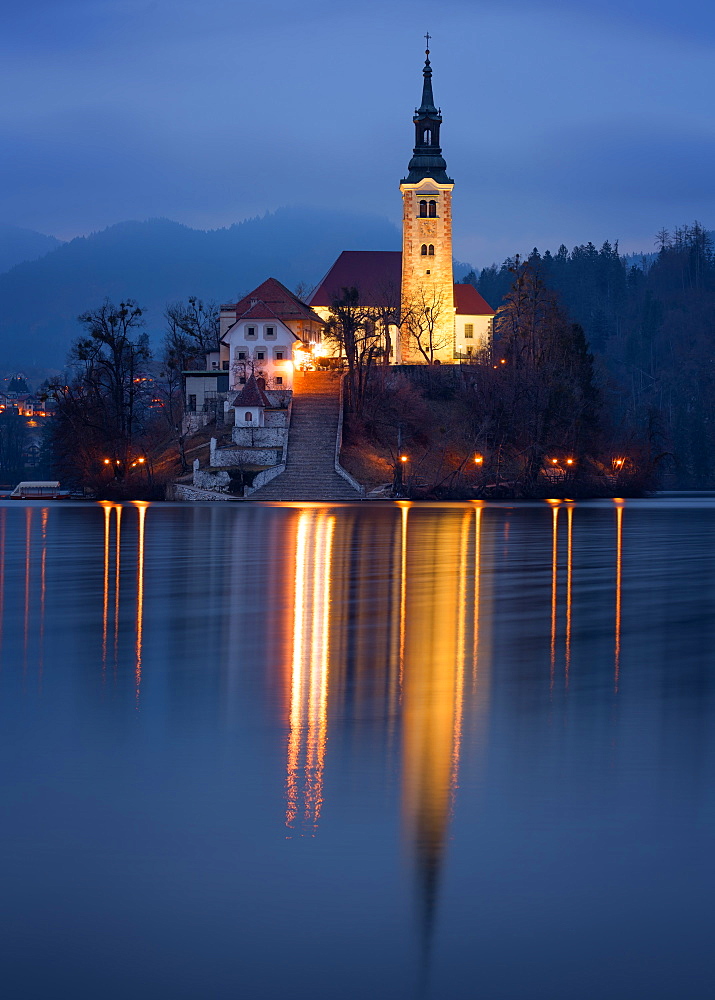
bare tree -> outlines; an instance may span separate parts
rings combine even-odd
[[[182,349],[186,351],[185,362],[200,358],[202,364],[204,354],[219,350],[219,308],[214,302],[204,302],[196,297],[189,297],[186,302],[173,303],[167,306],[165,313],[169,335],[177,344],[182,343]]]
[[[363,304],[357,287],[341,288],[340,294],[333,297],[331,304],[331,315],[326,326],[326,337],[339,345],[346,358],[348,372],[347,383],[349,408],[357,414],[361,413],[371,373],[377,360],[381,357],[384,349],[380,327],[371,309]]]
[[[416,293],[408,306],[403,322],[408,338],[429,365],[433,364],[437,353],[449,345],[450,337],[445,327],[446,311],[444,307],[444,298],[440,290],[422,287]]]

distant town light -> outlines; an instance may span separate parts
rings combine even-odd
[[[106,458],[103,460],[105,465],[107,465],[111,464],[110,461],[110,459]]]

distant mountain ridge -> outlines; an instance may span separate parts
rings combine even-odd
[[[4,272],[22,262],[34,260],[56,249],[62,245],[62,241],[52,236],[12,225],[0,223],[0,272]]]
[[[163,334],[165,304],[193,295],[218,302],[236,300],[268,277],[276,277],[291,289],[299,283],[316,284],[342,249],[400,249],[400,231],[386,218],[355,213],[302,208],[283,208],[259,218],[250,219],[224,229],[200,231],[166,219],[120,223],[86,237],[76,238],[41,258],[20,264],[0,276],[0,363],[3,367],[62,366],[71,342],[82,332],[76,318],[81,312],[99,305],[107,297],[115,301],[131,296],[146,310],[147,330],[156,342]]]

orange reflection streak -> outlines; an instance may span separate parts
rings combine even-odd
[[[301,708],[303,645],[303,618],[305,603],[305,592],[306,572],[305,568],[308,527],[312,512],[305,510],[299,516],[297,532],[294,593],[293,651],[292,666],[290,724],[288,745],[286,825],[291,828],[296,819],[298,808],[298,792],[297,777],[301,743]]]
[[[104,562],[103,585],[103,607],[102,630],[102,675],[105,676],[106,670],[107,646],[108,620],[109,590],[109,564],[110,542],[111,518],[111,504],[102,504],[104,515]]]
[[[400,626],[399,649],[399,680],[400,702],[402,699],[404,679],[405,637],[406,615],[407,575],[407,538],[408,518],[410,503],[401,502],[399,504],[401,515],[401,555],[400,578]]]
[[[49,514],[48,508],[42,508],[41,513],[41,538],[42,542],[40,574],[40,616],[39,639],[38,672],[38,681],[41,687],[44,667],[44,637],[45,615],[46,583],[47,526]]]
[[[566,605],[566,626],[565,649],[565,685],[568,689],[571,657],[571,635],[572,613],[572,553],[573,531],[573,506],[567,507],[567,582]]]
[[[479,647],[480,608],[481,540],[481,522],[483,509],[481,505],[475,507],[475,529],[474,552],[474,610],[473,633],[473,666],[472,689],[476,690],[478,671]]]
[[[30,585],[31,551],[31,534],[32,526],[33,508],[28,506],[25,510],[26,530],[25,559],[24,615],[24,636],[23,659],[23,673],[25,673],[27,666],[27,659],[29,636]]]
[[[559,506],[553,506],[552,511],[552,586],[551,609],[550,683],[550,687],[553,691],[555,671],[556,645],[557,610],[558,542],[558,522]]]
[[[116,515],[115,567],[115,595],[114,618],[114,668],[115,674],[118,664],[119,613],[120,599],[120,569],[121,537],[121,518],[123,509],[120,504],[115,507]]]
[[[457,639],[457,665],[454,703],[454,733],[452,757],[452,795],[456,792],[462,736],[464,670],[466,655],[467,578],[468,566],[469,532],[470,512],[465,510],[461,525],[459,549],[459,565]]]
[[[616,571],[615,625],[614,668],[614,689],[618,694],[620,671],[621,637],[621,594],[622,572],[622,538],[623,506],[619,503],[616,507],[616,534],[617,538]]]
[[[138,546],[137,579],[136,630],[136,650],[135,679],[136,701],[138,707],[140,692],[142,672],[143,613],[144,587],[144,557],[145,535],[145,518],[148,502],[140,501],[134,501],[138,515]]]
[[[327,744],[327,713],[329,680],[331,573],[332,553],[335,518],[327,516],[325,510],[301,512],[297,526],[293,658],[286,786],[286,824],[290,829],[297,819],[299,811],[301,759],[303,762],[302,799],[302,819],[315,835],[323,804],[323,776]]]

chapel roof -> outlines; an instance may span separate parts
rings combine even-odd
[[[354,287],[358,289],[361,302],[364,306],[383,307],[397,306],[400,300],[402,257],[401,251],[348,251],[342,252],[309,298],[309,305],[315,307],[330,307],[333,298],[340,295],[342,289]]]
[[[245,385],[242,389],[234,398],[232,405],[234,407],[270,407],[271,404],[264,392],[257,383],[255,375],[252,374],[248,379]]]
[[[241,316],[251,309],[253,303],[261,302],[272,310],[274,315],[283,321],[291,321],[303,320],[317,323],[322,325],[322,321],[316,313],[278,280],[270,277],[236,303],[223,306],[224,309],[235,309],[237,316]]]
[[[454,284],[454,301],[456,314],[460,315],[494,315],[495,312],[472,284]]]

